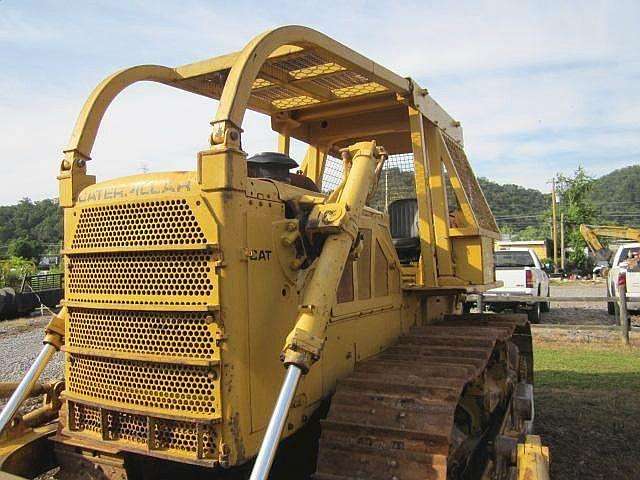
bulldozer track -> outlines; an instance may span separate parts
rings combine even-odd
[[[530,328],[523,315],[471,315],[449,316],[442,322],[414,328],[394,345],[383,352],[358,364],[352,374],[338,382],[327,418],[323,419],[317,470],[314,478],[318,480],[352,480],[357,479],[378,480],[447,479],[456,410],[466,386],[481,377],[488,367],[492,356],[499,349],[507,350],[507,342],[518,347],[517,378],[532,378]]]

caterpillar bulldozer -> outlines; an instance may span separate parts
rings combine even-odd
[[[31,478],[55,467],[58,479],[253,478],[273,478],[364,479],[545,478],[548,452],[531,433],[533,417],[533,365],[530,327],[523,315],[461,314],[465,295],[495,287],[492,250],[499,231],[463,149],[462,127],[416,81],[398,75],[313,29],[288,25],[257,36],[238,52],[174,68],[149,64],[121,70],[99,84],[84,105],[59,168],[60,203],[64,211],[65,296],[62,309],[46,327],[43,350],[21,383],[3,386],[9,399],[0,417],[0,470],[9,478]],[[99,182],[87,172],[92,149],[105,109],[124,88],[142,81],[156,82],[219,101],[207,149],[198,153],[193,171],[141,174]],[[249,156],[243,149],[243,118],[247,108],[270,116],[278,151]],[[64,378],[50,383],[37,382],[45,365],[58,349],[64,353]],[[26,397],[45,394],[43,405],[26,414],[20,407]],[[306,155],[297,163],[290,148],[292,141],[306,143]],[[303,458],[304,469],[296,473],[293,465]],[[380,189],[381,178],[395,187]]]

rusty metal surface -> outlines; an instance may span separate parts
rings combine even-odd
[[[323,421],[316,480],[379,479],[400,479],[405,480],[446,479],[449,456],[453,455],[452,448],[455,411],[465,386],[482,375],[499,344],[509,341],[518,344],[517,336],[528,334],[527,324],[517,315],[466,315],[446,317],[443,322],[413,329],[410,333],[400,338],[398,343],[375,357],[360,363],[352,374],[338,384],[327,419]]]

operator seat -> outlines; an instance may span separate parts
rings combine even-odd
[[[418,228],[418,211],[417,200],[413,198],[407,198],[394,201],[388,205],[388,211],[392,241],[396,250],[401,263],[408,263],[418,261],[420,256],[420,240]]]

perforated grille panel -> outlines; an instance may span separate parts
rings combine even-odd
[[[69,422],[72,430],[80,431],[83,430],[91,431],[99,433],[101,432],[101,414],[100,409],[73,402],[69,402]]]
[[[108,410],[104,410],[77,402],[70,402],[69,421],[69,427],[71,431],[83,432],[95,435],[106,441],[120,443],[129,443],[135,449],[166,451],[174,452],[180,455],[195,458],[213,459],[216,455],[216,436],[214,427],[207,425],[198,425],[194,423],[145,417],[146,416]]]
[[[73,354],[69,356],[70,364],[67,387],[70,393],[97,400],[103,400],[131,408],[139,407],[164,411],[169,414],[177,414],[197,418],[216,418],[217,372],[206,367],[153,363]]]
[[[72,248],[78,249],[87,248],[142,247],[165,245],[191,245],[206,244],[207,240],[186,200],[177,198],[177,200],[155,201],[88,207],[81,210],[78,223],[72,243]]]
[[[213,330],[210,326],[210,315],[205,312],[190,313],[186,312],[154,312],[80,309],[71,308],[69,317],[67,345],[77,348],[119,352],[129,352],[167,357],[210,359],[215,353],[215,340]]]
[[[209,253],[169,252],[132,252],[126,253],[81,254],[68,256],[67,299],[102,303],[204,305],[214,288],[213,267],[214,255]],[[151,295],[155,298],[128,298],[126,297],[147,297]]]
[[[161,449],[176,450],[190,452],[194,455],[197,454],[198,444],[198,432],[195,424],[185,422],[169,421],[160,419],[154,426],[153,437],[155,449]],[[215,434],[211,428],[204,427],[201,440],[204,458],[213,458],[215,449]]]
[[[211,466],[217,458],[216,424],[220,419],[220,353],[216,340],[219,330],[215,310],[218,306],[216,263],[220,256],[216,247],[215,230],[195,195],[182,198],[155,200],[151,197],[113,200],[119,203],[79,204],[72,212],[78,216],[71,238],[66,237],[65,266],[65,296],[68,313],[65,336],[66,361],[65,376],[69,434],[111,444],[118,449],[140,452],[162,452],[161,457]],[[156,190],[165,188],[179,197],[186,195],[178,187],[186,176],[175,175],[163,183],[162,178],[154,183]],[[106,191],[129,191],[127,184],[118,184],[116,188],[97,188],[96,200],[109,200],[101,196]]]
[[[111,411],[105,411],[104,422],[105,437],[109,440],[123,440],[140,443],[147,443],[147,438],[148,426],[147,417],[140,415]]]

